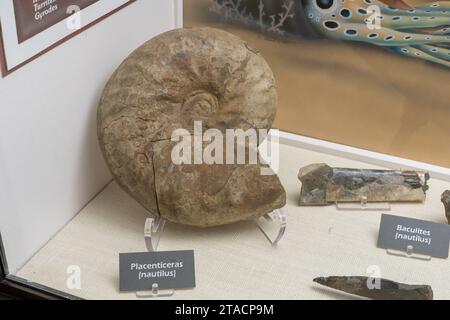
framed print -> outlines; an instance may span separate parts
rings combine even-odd
[[[1,47],[0,58],[3,77],[14,71],[67,40],[136,0],[5,0],[0,2],[0,41]]]

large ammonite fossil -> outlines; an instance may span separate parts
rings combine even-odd
[[[211,0],[212,5],[211,9],[227,19],[246,24],[258,26],[264,30],[280,34],[299,35],[308,38],[326,38],[370,43],[400,54],[429,61],[450,67],[450,1],[404,0]]]
[[[98,112],[98,134],[101,148],[107,163],[117,183],[151,213],[176,223],[204,227],[227,224],[259,217],[284,206],[286,200],[285,191],[276,175],[261,175],[261,163],[248,164],[194,163],[174,164],[171,153],[176,143],[171,138],[174,132],[183,127],[189,136],[196,134],[193,124],[201,121],[203,130],[212,129],[224,134],[227,129],[241,129],[246,132],[250,129],[270,129],[276,113],[277,94],[274,76],[265,60],[258,53],[237,37],[223,31],[209,28],[179,29],[165,33],[149,41],[132,53],[115,72],[104,89]]]

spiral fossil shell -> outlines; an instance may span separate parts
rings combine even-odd
[[[170,140],[175,129],[184,128],[193,134],[194,121],[202,121],[204,130],[215,128],[223,132],[227,129],[270,129],[276,113],[277,96],[274,76],[264,59],[239,38],[223,31],[209,28],[195,28],[170,31],[150,40],[131,54],[114,73],[105,88],[98,110],[98,133],[101,149],[114,178],[123,189],[154,215],[159,215],[173,222],[202,227],[221,225],[258,217],[285,205],[285,193],[277,176],[262,176],[259,170],[261,165],[182,164],[174,165],[171,160],[171,151],[175,143]]]

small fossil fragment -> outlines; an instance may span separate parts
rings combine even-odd
[[[172,222],[203,227],[222,225],[257,218],[285,205],[286,194],[277,175],[261,175],[261,164],[213,164],[185,162],[175,165],[171,155],[175,144],[172,139],[174,132],[183,129],[183,137],[197,137],[194,124],[200,122],[205,131],[211,129],[224,135],[227,129],[241,130],[246,133],[249,129],[270,129],[276,114],[277,98],[275,78],[267,63],[259,53],[237,37],[224,31],[210,28],[174,29],[152,39],[133,52],[114,73],[105,88],[99,105],[97,123],[100,146],[110,171],[118,184],[153,215],[158,215]]]
[[[449,224],[450,224],[450,190],[446,190],[442,195],[441,200],[444,205],[445,209],[446,216]]]
[[[424,202],[428,188],[427,182],[430,174],[411,171],[382,170],[362,169],[333,168],[325,164],[313,164],[300,169],[298,177],[302,184],[300,199],[300,205],[304,206],[319,205],[329,205],[338,202],[360,202],[364,197],[369,202]]]
[[[347,293],[375,300],[433,300],[433,291],[431,287],[427,285],[411,285],[399,283],[389,280],[378,278],[370,278],[362,276],[332,276],[330,277],[323,277],[315,278],[313,281],[321,285]]]

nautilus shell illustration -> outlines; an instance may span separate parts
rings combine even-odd
[[[448,67],[450,67],[450,1],[419,2],[414,0],[414,5],[405,0],[257,0],[211,0],[211,10],[219,14],[224,18],[249,25],[257,26],[266,31],[283,35],[288,34],[311,38],[324,38],[371,43],[402,55],[421,59]]]
[[[222,225],[257,218],[284,206],[286,201],[285,191],[276,175],[261,175],[261,169],[265,164],[211,163],[174,163],[172,153],[177,143],[173,138],[175,132],[186,132],[178,140],[186,138],[200,138],[194,127],[195,122],[201,122],[204,131],[211,129],[224,134],[227,129],[239,129],[246,131],[253,129],[270,129],[276,114],[277,92],[273,73],[259,53],[237,37],[224,31],[210,28],[195,28],[174,30],[155,37],[133,52],[117,69],[105,87],[98,111],[98,136],[102,152],[116,182],[130,195],[152,214],[160,216],[175,223],[203,227]]]

